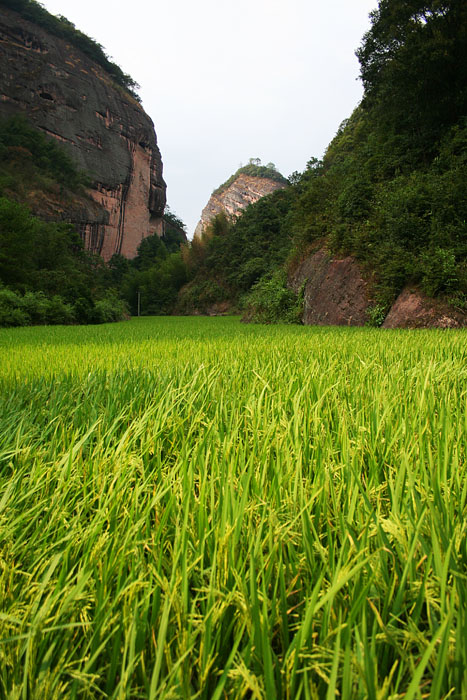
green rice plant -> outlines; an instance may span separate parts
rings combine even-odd
[[[467,375],[465,332],[243,325],[235,318],[141,318],[119,325],[0,329],[0,696],[8,698],[280,698],[414,698],[463,698],[467,693],[466,651]]]

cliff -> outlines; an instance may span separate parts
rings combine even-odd
[[[162,215],[164,210],[166,186],[162,176],[162,163],[153,124],[137,101],[121,87],[116,84],[105,70],[73,45],[20,16],[17,12],[0,7],[0,67],[3,77],[0,93],[0,118],[23,113],[33,125],[63,146],[78,167],[90,176],[92,184],[88,191],[94,203],[82,201],[76,206],[60,211],[56,210],[57,218],[68,218],[77,226],[87,249],[99,254],[107,261],[115,252],[133,258],[142,239],[154,233],[162,233]],[[41,215],[39,201],[34,212]],[[45,216],[51,215],[46,206]]]
[[[225,212],[230,217],[234,217],[249,205],[257,201],[263,197],[279,189],[283,189],[286,185],[286,181],[255,176],[240,173],[226,188],[214,192],[202,212],[200,220],[197,225],[194,233],[195,237],[200,237],[211,219],[221,212]]]
[[[371,304],[370,300],[369,287],[356,260],[351,256],[340,258],[333,257],[324,249],[319,249],[300,263],[290,277],[289,284],[297,294],[303,285],[304,300],[303,323],[307,325],[340,325],[363,326],[368,320],[367,311]]]

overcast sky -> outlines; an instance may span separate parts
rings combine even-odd
[[[368,13],[378,5],[376,0],[116,0],[110,3],[93,0],[42,0],[42,4],[53,14],[63,14],[80,29],[103,45],[108,55],[139,83],[144,108],[154,122],[163,161],[169,207],[186,223],[190,237],[212,191],[251,157],[273,162],[286,177],[296,170],[302,171],[312,155],[320,158],[344,118],[348,117],[361,98],[362,88],[358,79],[359,65],[354,53],[369,25]]]

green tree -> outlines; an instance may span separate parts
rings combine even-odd
[[[432,158],[444,129],[457,123],[459,118],[467,114],[467,4],[462,0],[380,0],[378,7],[371,15],[372,24],[357,52],[361,67],[361,76],[365,90],[364,105],[377,109],[377,118],[382,130],[392,132],[391,147],[401,152],[408,147],[418,160],[426,162]]]
[[[154,264],[164,260],[167,255],[167,250],[160,237],[156,233],[143,239],[138,247],[137,254],[133,261],[134,267],[139,270],[145,270],[155,265]]]
[[[180,248],[180,246],[186,244],[187,240],[185,223],[167,206],[166,206],[163,217],[164,223],[164,230],[161,238],[166,248],[169,253],[177,252]]]

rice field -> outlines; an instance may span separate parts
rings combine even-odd
[[[234,318],[148,318],[107,326],[1,329],[0,333],[0,697],[11,700],[71,698],[328,699],[467,698],[467,467],[467,335],[461,331],[386,331],[372,329],[246,326]]]

